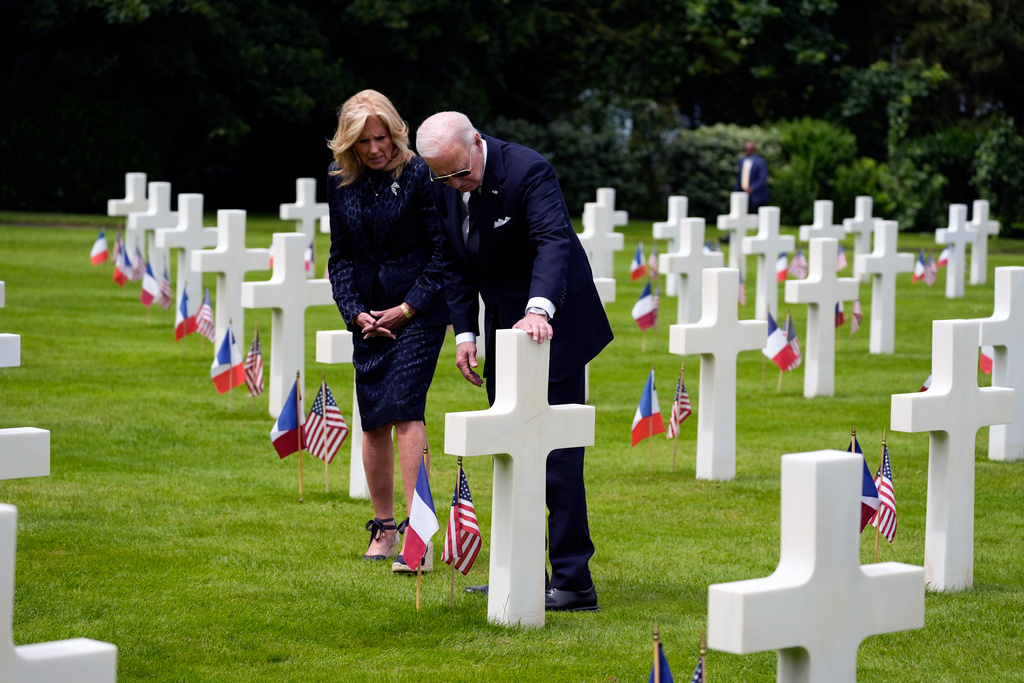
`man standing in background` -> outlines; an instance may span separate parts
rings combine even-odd
[[[744,156],[740,159],[734,191],[745,191],[748,195],[748,213],[757,214],[760,207],[768,204],[770,198],[767,186],[768,173],[766,160],[756,153],[756,144],[752,141],[747,141],[744,146]]]

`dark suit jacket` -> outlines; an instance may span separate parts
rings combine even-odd
[[[487,144],[487,162],[481,186],[470,198],[471,231],[479,234],[479,253],[472,254],[461,233],[461,193],[441,183],[434,183],[435,201],[441,224],[445,287],[455,333],[472,332],[478,334],[478,292],[485,304],[485,377],[492,377],[495,329],[508,329],[523,317],[530,297],[545,297],[555,305],[549,379],[557,382],[582,369],[612,338],[612,332],[595,286],[588,258],[573,228],[553,167],[538,153],[526,147],[482,135]]]
[[[328,175],[328,201],[330,214],[331,242],[329,273],[334,297],[343,318],[353,332],[359,331],[350,323],[360,312],[390,308],[406,301],[418,311],[406,326],[448,325],[449,320],[441,271],[442,258],[439,228],[426,164],[416,156],[406,167],[392,192],[392,181],[387,180],[379,199],[387,209],[388,222],[372,227],[373,240],[369,242],[363,222],[362,180],[339,188],[340,176]],[[330,170],[336,170],[338,165],[331,163]]]
[[[768,204],[770,197],[767,185],[768,173],[766,160],[757,153],[750,156],[752,163],[749,180],[751,191],[749,200],[752,205],[763,206]],[[734,191],[741,191],[741,182],[743,163],[747,157],[743,156],[739,161]]]

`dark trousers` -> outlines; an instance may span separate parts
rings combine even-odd
[[[548,455],[546,470],[546,501],[549,513],[548,522],[548,554],[551,567],[550,585],[556,589],[578,591],[588,589],[593,585],[588,563],[595,550],[590,537],[584,479],[584,447],[555,449]],[[564,380],[549,383],[548,400],[549,405],[585,403],[585,368],[581,369]],[[494,401],[494,382],[489,380],[486,385],[490,404]]]

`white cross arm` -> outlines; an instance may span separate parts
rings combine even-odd
[[[322,330],[316,332],[316,362],[327,364],[336,364],[351,363],[353,355],[353,334],[346,330]]]
[[[499,419],[512,417],[516,413],[515,405],[501,405],[497,399],[490,410],[447,413],[445,427],[445,453],[458,456],[471,456],[507,453],[511,434],[522,451],[538,451],[542,446],[549,452],[556,449],[577,446],[592,446],[595,442],[595,407],[575,404],[548,406],[548,415],[537,415],[518,426],[507,429],[496,429],[493,422],[478,419],[485,415]]]
[[[614,278],[600,277],[595,277],[594,282],[599,294],[599,298],[603,304],[614,303],[616,299],[616,281]]]
[[[50,431],[29,427],[0,429],[0,480],[50,476]]]

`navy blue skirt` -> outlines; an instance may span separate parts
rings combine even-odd
[[[354,335],[353,363],[355,370],[356,390],[363,432],[377,429],[393,421],[424,421],[426,396],[434,374],[447,329],[446,325],[423,327],[408,327],[400,329],[395,340],[377,337],[364,339],[358,334]]]

